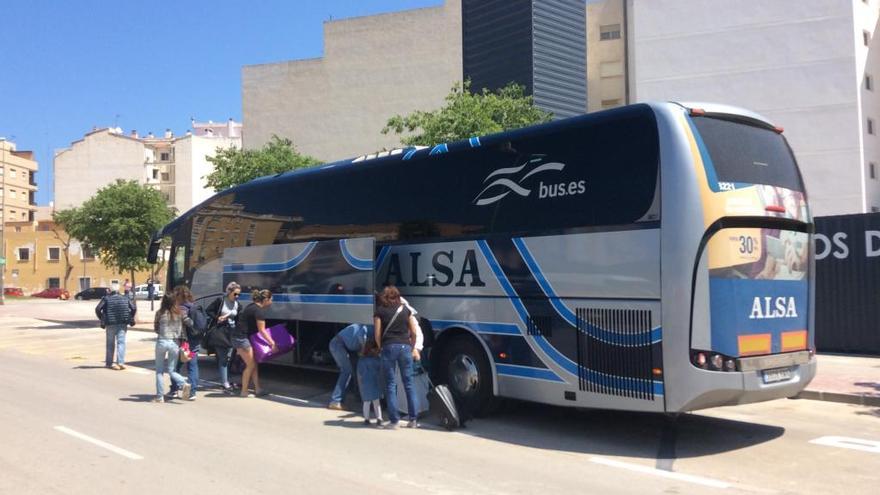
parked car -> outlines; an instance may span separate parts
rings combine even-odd
[[[24,297],[24,293],[22,289],[21,288],[13,287],[8,287],[4,288],[4,295],[9,296],[11,296]]]
[[[142,284],[135,287],[134,288],[135,299],[140,300],[149,300],[148,284]],[[162,284],[156,283],[154,286],[153,300],[160,300],[164,294]]]
[[[31,298],[32,297],[46,298],[53,299],[59,299],[66,300],[70,298],[70,294],[67,290],[60,288],[47,288],[42,291],[32,294]]]
[[[81,300],[100,299],[109,294],[110,293],[110,289],[106,287],[92,287],[82,291],[78,293],[74,296],[76,300]]]

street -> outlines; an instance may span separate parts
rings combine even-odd
[[[664,416],[604,411],[580,411],[512,401],[492,417],[472,420],[465,429],[447,433],[428,418],[421,429],[388,431],[364,427],[359,414],[326,410],[325,405],[335,377],[331,373],[262,366],[260,372],[272,394],[266,399],[227,397],[210,384],[195,402],[154,403],[153,334],[148,331],[128,331],[127,371],[114,371],[103,368],[103,333],[91,313],[96,302],[15,301],[0,309],[0,371],[2,375],[0,411],[0,493],[162,493],[185,490],[213,493],[582,493],[697,493],[709,489],[735,493],[876,493],[880,468],[880,409],[812,400],[787,400],[694,412],[673,420]],[[213,358],[202,358],[202,377],[212,381],[217,376]]]

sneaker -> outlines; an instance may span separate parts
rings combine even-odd
[[[394,430],[398,429],[398,425],[399,426],[397,422],[389,422],[389,423],[385,425],[384,429],[390,430]]]
[[[113,364],[109,367],[114,370],[119,370],[124,369],[117,364]]]
[[[191,394],[191,384],[187,381],[179,392],[178,390],[179,396],[180,398],[189,397]]]
[[[190,395],[187,398],[188,401],[195,401],[196,399],[196,395],[194,394]]]
[[[407,424],[407,428],[415,429],[419,428],[419,424],[418,424],[417,420],[410,420]]]
[[[169,392],[169,397],[173,399],[182,399],[183,395],[179,389]]]
[[[122,364],[119,364],[117,365],[119,370],[125,370],[126,368],[126,366]]]
[[[338,402],[331,402],[327,407],[328,409],[333,410],[343,410],[343,409],[342,405]]]
[[[368,427],[372,425],[371,421],[369,419],[365,419],[363,422],[364,426]]]
[[[234,391],[233,387],[229,386],[230,387],[224,387],[223,389],[223,393],[227,395],[234,395]]]
[[[165,401],[163,396],[157,396],[152,399],[152,402],[157,403],[164,403]]]

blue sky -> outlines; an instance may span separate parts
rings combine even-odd
[[[68,146],[94,127],[119,126],[125,130],[136,129],[143,135],[151,131],[160,135],[167,127],[180,135],[189,128],[191,116],[201,121],[241,120],[241,67],[245,65],[322,56],[322,23],[328,20],[439,5],[443,0],[351,0],[291,1],[273,0],[191,2],[163,0],[149,2],[101,1],[4,0],[0,9],[0,135],[16,142],[19,150],[34,150],[39,163],[37,203],[45,206],[53,197],[51,170],[54,151]]]

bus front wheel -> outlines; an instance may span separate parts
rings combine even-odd
[[[462,410],[458,412],[466,417],[471,415],[482,416],[492,411],[497,404],[497,399],[493,396],[491,367],[484,351],[472,337],[463,335],[454,338],[444,350],[440,362],[443,367],[440,371],[440,377],[449,387],[456,399],[458,405]]]

